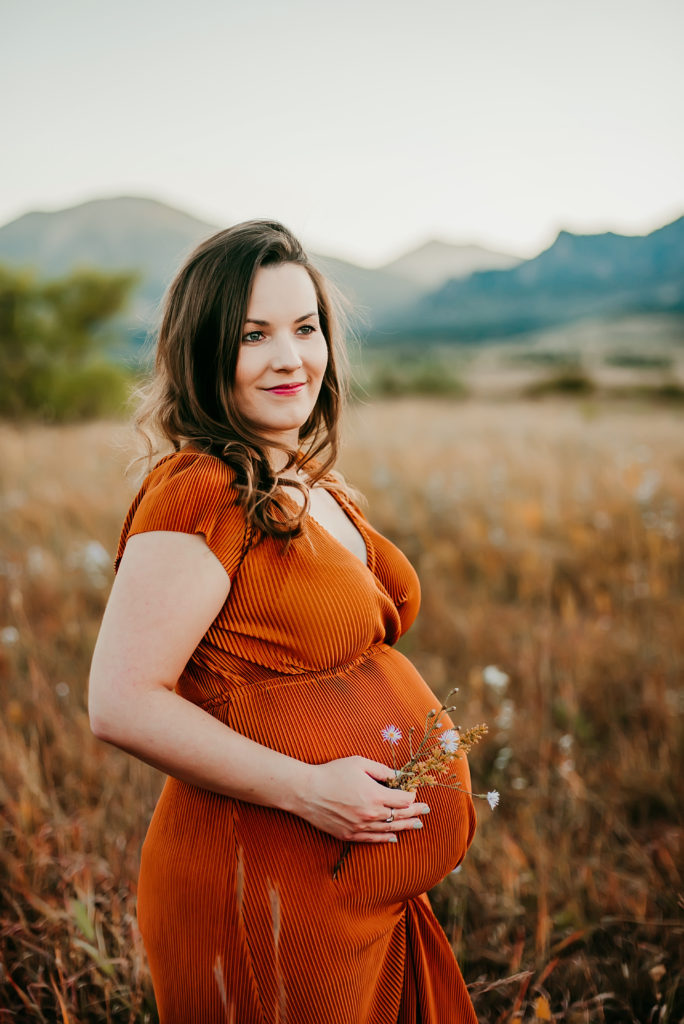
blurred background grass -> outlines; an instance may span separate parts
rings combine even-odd
[[[594,395],[574,397],[464,399],[404,397],[356,404],[349,411],[342,470],[368,497],[368,515],[410,556],[424,589],[421,614],[401,645],[439,695],[458,684],[462,722],[489,721],[491,734],[470,755],[474,786],[501,790],[502,803],[494,814],[478,803],[479,831],[464,866],[431,892],[432,903],[456,951],[481,1021],[552,1019],[563,1022],[680,1020],[682,1012],[681,822],[684,490],[681,412],[649,402],[603,402]],[[137,482],[124,476],[128,430],[117,420],[59,426],[5,423],[1,428],[0,680],[3,696],[0,790],[2,822],[0,952],[0,1020],[155,1021],[151,985],[135,920],[135,888],[141,843],[164,777],[92,736],[85,707],[89,659],[112,577],[111,564],[121,523]]]

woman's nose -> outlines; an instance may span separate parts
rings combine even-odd
[[[297,369],[303,365],[295,340],[291,335],[283,334],[274,338],[274,343],[272,349],[272,357],[271,361],[274,369],[288,370]]]

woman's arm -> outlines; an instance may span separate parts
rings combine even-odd
[[[362,757],[345,758],[322,765],[310,765],[251,741],[173,691],[176,683],[191,655],[223,605],[230,589],[230,578],[201,535],[156,530],[129,537],[102,621],[91,665],[89,689],[89,716],[94,734],[184,782],[253,803],[280,808],[302,816],[317,827],[341,838],[375,843],[393,838],[382,821],[385,808],[395,807],[394,831],[413,826],[426,805],[415,804],[415,794],[381,787],[374,781],[391,777],[390,767]]]

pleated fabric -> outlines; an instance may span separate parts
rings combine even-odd
[[[331,877],[344,843],[295,815],[231,798],[167,777],[142,846],[138,894],[138,921],[150,966],[161,1024],[278,1024],[471,1024],[477,1020],[450,944],[431,909],[426,893],[461,862],[476,830],[472,797],[454,789],[422,787],[418,796],[431,807],[420,830],[399,833],[397,844],[354,844],[337,879]],[[285,554],[278,540],[252,537],[236,499],[233,471],[217,457],[187,449],[161,459],[145,480],[124,521],[115,564],[117,570],[129,535],[154,529],[201,533],[232,579],[230,594],[178,680],[176,692],[250,739],[310,764],[356,755],[392,763],[381,728],[396,724],[404,737],[395,749],[398,764],[407,761],[409,727],[421,738],[427,712],[441,703],[414,667],[393,645],[415,619],[421,598],[417,576],[404,555],[370,525],[357,505],[343,494],[334,496],[366,541],[366,565],[311,517]],[[464,757],[455,764],[465,791],[470,789],[469,767]]]

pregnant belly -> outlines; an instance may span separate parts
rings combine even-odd
[[[422,738],[427,713],[441,703],[409,661],[396,651],[383,645],[367,658],[342,671],[320,673],[302,678],[282,678],[241,688],[216,714],[231,727],[259,743],[308,763],[321,763],[347,756],[359,755],[392,765],[391,747],[381,737],[381,729],[390,724],[399,727],[403,738],[394,749],[399,766],[409,759],[408,730],[414,726],[414,745]],[[273,880],[294,861],[316,887],[331,888],[338,896],[372,907],[412,898],[435,885],[462,861],[476,826],[472,798],[451,788],[422,786],[416,796],[431,807],[423,819],[423,828],[399,833],[397,844],[353,844],[338,878],[332,883],[330,874],[345,844],[292,814],[235,801],[238,844],[242,850],[259,858]],[[468,792],[471,788],[467,760],[455,760],[453,773]],[[441,716],[446,728],[453,724],[447,715]]]

